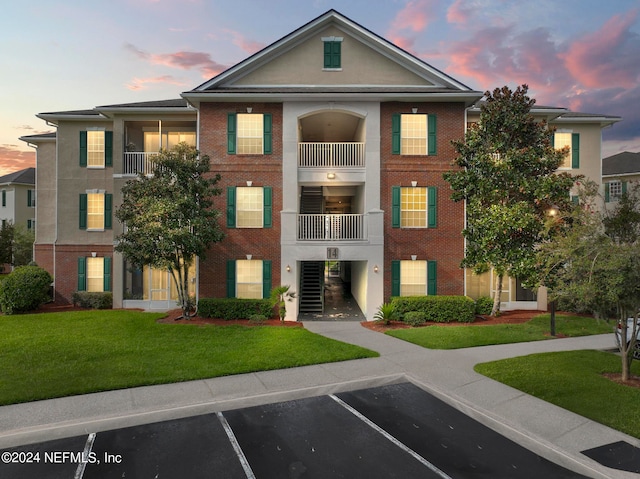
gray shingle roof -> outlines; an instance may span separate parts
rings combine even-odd
[[[602,160],[602,176],[640,173],[640,153],[626,152],[626,151],[607,157]]]
[[[9,184],[14,183],[30,185],[35,185],[35,168],[33,167],[23,169],[0,177],[0,184]]]

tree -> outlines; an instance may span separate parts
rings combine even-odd
[[[289,285],[283,285],[272,289],[270,297],[271,303],[274,306],[278,306],[278,313],[281,321],[284,321],[286,314],[286,301],[292,301],[292,298],[295,298],[295,293],[289,291],[290,287]]]
[[[10,264],[13,266],[21,266],[28,265],[33,259],[33,244],[35,240],[35,236],[33,232],[20,225],[15,225],[10,222],[6,222],[0,230],[0,264]]]
[[[457,168],[443,174],[453,190],[453,201],[466,201],[467,221],[463,234],[466,240],[465,257],[461,266],[472,268],[477,274],[494,269],[496,280],[492,316],[499,312],[504,275],[521,278],[526,286],[535,276],[535,247],[554,231],[545,227],[550,209],[555,208],[562,212],[571,209],[569,191],[578,177],[556,172],[567,154],[569,149],[555,150],[552,141],[553,130],[543,121],[537,121],[530,112],[536,101],[527,97],[528,85],[522,85],[512,92],[507,86],[485,93],[486,101],[482,103],[479,123],[469,126],[464,139],[453,142],[457,155],[453,163]]]
[[[545,273],[542,277],[542,284],[552,284],[553,299],[561,299],[578,311],[591,312],[602,318],[616,317],[619,321],[621,338],[631,337],[629,344],[625,340],[618,342],[622,360],[622,380],[628,380],[638,331],[637,322],[640,305],[640,241],[637,233],[640,228],[640,189],[636,187],[625,193],[612,211],[604,212],[597,207],[597,185],[587,183],[581,186],[580,207],[575,208],[571,216],[559,221],[567,226],[561,227],[561,233],[541,246],[538,253],[539,263]],[[630,316],[635,318],[631,331],[627,331],[627,320]]]
[[[6,221],[2,226],[0,230],[0,265],[9,264],[13,263],[13,249],[14,227],[13,223]]]
[[[195,304],[188,292],[189,269],[194,263],[196,257],[204,258],[209,247],[223,238],[223,233],[217,222],[220,212],[212,208],[212,198],[222,192],[214,186],[220,179],[219,175],[209,176],[210,166],[209,156],[199,154],[198,150],[184,143],[180,143],[170,150],[162,150],[154,159],[153,177],[141,174],[134,180],[128,181],[122,189],[123,198],[122,205],[116,210],[116,216],[124,225],[124,232],[118,236],[115,249],[135,266],[141,267],[145,265],[168,270],[177,289],[179,303],[185,318],[192,317]]]

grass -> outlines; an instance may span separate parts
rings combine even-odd
[[[604,377],[602,373],[620,373],[621,359],[615,354],[598,351],[573,351],[569,352],[544,353],[480,364],[474,368],[477,372],[556,405],[640,439],[640,389],[618,384]],[[633,361],[632,374],[640,376],[640,361]]]
[[[549,335],[550,327],[550,314],[542,314],[525,323],[519,324],[502,324],[482,326],[448,326],[444,327],[434,326],[406,329],[391,330],[385,334],[431,349],[454,349],[490,345],[545,340],[553,338]],[[613,329],[613,325],[604,321],[586,317],[566,315],[556,315],[556,334],[569,337],[611,333]]]
[[[213,377],[378,356],[375,352],[320,336],[301,328],[160,324],[155,321],[163,314],[118,310],[106,311],[85,311],[7,316],[0,317],[0,405],[147,385],[169,383]]]

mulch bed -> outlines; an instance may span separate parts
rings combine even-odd
[[[166,316],[158,320],[157,323],[172,324],[210,325],[226,326],[233,325],[240,325],[249,327],[256,326],[296,327],[303,327],[303,323],[301,322],[286,321],[282,322],[278,319],[271,319],[260,322],[251,322],[247,320],[230,320],[207,318],[196,316],[190,319],[191,320],[180,319],[182,312],[180,309],[175,309],[168,312]]]

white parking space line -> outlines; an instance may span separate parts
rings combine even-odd
[[[217,412],[217,416],[223,427],[226,433],[229,440],[232,445],[241,464],[245,472],[247,479],[256,479],[254,473],[251,468],[242,450],[232,429],[228,423],[222,412]]]
[[[444,479],[453,479],[453,478],[423,457],[404,444],[386,431],[370,420],[368,418],[333,394],[328,396],[335,401],[357,417],[359,419],[372,428],[401,449],[408,453],[417,460]]]
[[[88,437],[84,449],[81,462],[79,463],[74,476],[74,479],[82,479],[85,471],[86,465],[94,443],[96,437],[96,433],[92,433],[88,435]]]

